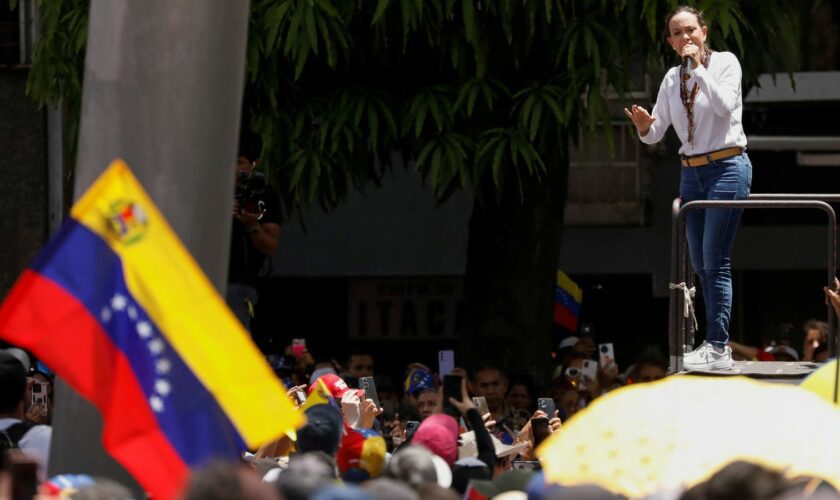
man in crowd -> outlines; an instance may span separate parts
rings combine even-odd
[[[476,396],[483,396],[486,400],[492,419],[496,421],[496,425],[493,430],[493,434],[505,444],[511,444],[516,434],[528,421],[530,417],[527,411],[515,408],[507,403],[505,398],[509,388],[507,376],[497,367],[493,366],[484,366],[474,373],[474,392]]]
[[[406,398],[405,403],[414,407],[419,413],[422,420],[431,415],[442,411],[441,397],[435,384],[433,375],[427,370],[420,368],[415,368],[409,372],[404,385]]]
[[[280,231],[281,209],[278,195],[266,182],[265,177],[254,170],[258,164],[262,145],[257,135],[247,130],[241,134],[239,152],[235,167],[236,188],[233,206],[233,226],[231,236],[226,300],[233,312],[246,328],[250,329],[250,324],[258,298],[256,286],[259,273],[267,257],[273,255],[277,247]]]
[[[348,356],[346,362],[346,369],[348,375],[355,378],[368,377],[374,376],[374,361],[371,354],[362,350],[354,350]]]
[[[24,421],[25,396],[27,389],[27,368],[18,358],[6,351],[0,351],[0,427],[2,444],[4,448],[19,448],[23,453],[37,461],[39,465],[39,475],[42,480],[46,478],[52,429],[45,425],[36,425]]]
[[[628,383],[640,383],[657,381],[665,377],[668,369],[667,362],[664,357],[658,349],[647,349],[641,354],[633,367],[629,370],[628,377]]]
[[[533,412],[535,399],[534,394],[533,385],[527,377],[513,377],[506,397],[509,404],[515,408],[521,409],[531,413]]]

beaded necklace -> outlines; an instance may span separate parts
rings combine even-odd
[[[687,88],[687,81],[691,78],[686,70],[684,65],[681,64],[679,69],[680,83],[680,95],[682,102],[686,109],[688,124],[688,142],[693,145],[694,143],[694,133],[695,127],[693,110],[696,97],[699,91],[696,81],[689,96]],[[712,52],[711,50],[705,48],[702,60],[703,66],[708,69]]]

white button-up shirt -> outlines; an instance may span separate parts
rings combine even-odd
[[[680,98],[679,67],[672,67],[663,79],[652,114],[655,119],[646,135],[639,138],[643,143],[652,144],[661,140],[669,126],[673,125],[682,145],[678,152],[682,155],[692,156],[736,146],[746,149],[747,141],[742,124],[742,90],[741,83],[742,73],[740,65],[735,55],[729,52],[712,52],[708,69],[701,65],[690,71],[690,79],[686,82],[689,95],[696,81],[699,88],[694,105],[694,144],[688,144],[688,124],[687,111]]]

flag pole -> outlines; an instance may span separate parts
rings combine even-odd
[[[74,200],[78,199],[116,156],[125,160],[218,291],[224,295],[228,258],[234,173],[242,100],[249,8],[249,1],[205,0],[146,0],[140,3],[127,0],[91,0]],[[121,467],[107,455],[101,444],[102,421],[95,409],[58,379],[49,470],[49,475],[80,472],[112,478],[140,490]]]

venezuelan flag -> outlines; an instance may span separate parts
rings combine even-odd
[[[299,409],[302,413],[314,406],[322,404],[328,404],[339,409],[341,409],[340,405],[331,394],[329,390],[322,380],[320,378],[316,380],[316,387],[308,397],[306,401]]]
[[[578,319],[582,297],[582,291],[578,285],[573,281],[562,271],[557,271],[557,276],[555,300],[554,321],[561,326],[573,332],[577,332],[578,328]]]
[[[116,159],[72,209],[69,219],[20,278],[0,310],[0,338],[30,350],[100,411],[104,419],[103,440],[105,448],[155,498],[174,498],[182,487],[190,469],[214,457],[236,459],[244,449],[257,447],[301,426],[304,417],[292,407],[283,387],[257,349],[125,164]]]

